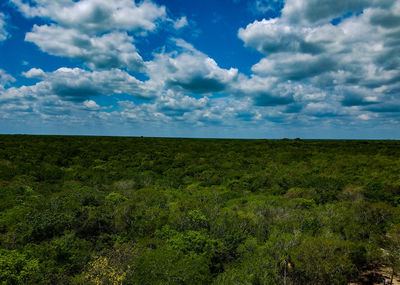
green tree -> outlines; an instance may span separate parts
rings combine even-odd
[[[295,284],[346,284],[353,278],[357,276],[356,266],[353,264],[349,255],[349,249],[350,245],[348,242],[319,237],[307,238],[297,247],[291,252],[291,259],[293,263],[293,272],[292,279]]]
[[[15,250],[8,251],[0,249],[0,280],[1,284],[36,284],[41,281],[41,276],[40,272],[39,263],[37,259],[30,259],[25,255]]]

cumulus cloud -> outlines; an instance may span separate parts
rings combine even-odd
[[[299,80],[316,76],[322,75],[322,74],[335,68],[336,62],[327,56],[314,56],[307,54],[275,54],[269,57],[263,59],[251,68],[257,74],[276,77],[279,76],[283,80]]]
[[[91,120],[91,116],[95,116],[95,120],[106,120],[111,118],[107,114],[107,108],[99,106],[95,101],[98,96],[115,96],[119,94],[129,95],[133,98],[146,99],[153,98],[153,93],[147,92],[143,83],[127,73],[118,69],[113,69],[105,71],[89,71],[77,68],[60,68],[53,72],[45,72],[39,69],[32,69],[23,74],[25,76],[29,78],[37,78],[42,80],[32,86],[11,87],[4,89],[0,89],[0,117],[6,119],[17,121],[29,121],[40,120],[40,122],[49,122],[52,120],[64,120],[70,124],[86,124]],[[13,80],[7,76],[8,80]]]
[[[291,104],[304,114],[320,116],[332,116],[342,114],[359,116],[360,108],[372,112],[381,112],[385,109],[395,113],[398,108],[387,108],[391,105],[395,106],[399,96],[400,64],[400,42],[398,38],[400,27],[400,1],[379,1],[371,0],[349,1],[307,1],[287,0],[280,18],[256,21],[238,31],[238,35],[245,45],[260,52],[264,57],[251,68],[255,75],[248,79],[250,83],[243,83],[241,88],[251,90],[256,93],[254,102],[258,105],[273,105],[275,101],[270,99],[281,98],[280,104]],[[265,83],[264,93],[256,88],[256,81]],[[343,17],[338,21],[332,24],[334,17]],[[287,94],[276,98],[273,94]],[[313,98],[313,102],[307,103],[307,98]]]
[[[127,94],[136,98],[145,99],[153,98],[154,94],[148,91],[143,82],[138,80],[126,72],[118,69],[114,69],[101,71],[89,71],[78,68],[60,68],[55,71],[46,73],[39,69],[32,69],[23,74],[29,78],[39,78],[42,80],[33,86],[23,86],[19,88],[10,88],[6,90],[0,99],[27,98],[37,98],[51,96],[55,96],[60,100],[75,102],[85,102],[91,97],[103,95]]]
[[[315,40],[313,29],[303,27],[284,22],[279,18],[275,18],[275,19],[256,21],[248,25],[245,29],[241,28],[238,33],[239,38],[243,40],[246,45],[253,48],[266,55],[279,52],[298,52],[310,54],[317,54],[322,52],[323,48],[322,44]]]
[[[122,110],[120,114],[122,118],[130,122],[141,123],[150,121],[170,124],[177,123],[190,126],[206,126],[211,124],[215,125],[230,126],[232,127],[237,126],[238,122],[249,121],[257,121],[263,118],[259,110],[252,108],[251,100],[247,99],[223,98],[211,99],[207,97],[195,98],[183,94],[178,95],[169,93],[161,97],[154,103],[136,104],[130,101],[120,101],[119,104]]]
[[[239,97],[247,97],[254,101],[255,105],[260,106],[271,106],[286,105],[294,102],[293,92],[287,92],[282,84],[280,85],[278,79],[274,77],[270,77],[266,78],[255,75],[253,75],[250,79],[242,75],[237,82],[234,82],[230,88],[230,92],[235,95]]]
[[[77,101],[81,102],[92,96],[122,94],[127,94],[137,98],[146,99],[152,98],[153,95],[148,93],[143,87],[143,83],[127,73],[118,69],[113,69],[105,71],[95,71],[91,72],[77,68],[61,68],[51,73],[47,74],[45,80],[38,84],[45,84],[49,86],[49,91],[66,100]]]
[[[27,78],[33,78],[40,79],[45,77],[45,73],[42,69],[38,68],[31,68],[29,71],[25,72],[24,72],[21,74]]]
[[[351,1],[345,0],[290,0],[285,2],[285,5],[282,12],[283,17],[294,23],[322,23],[333,20],[333,18],[340,17],[349,12],[361,12],[369,8],[378,8],[387,9],[391,7],[396,0],[353,0]]]
[[[156,21],[166,17],[165,6],[159,6],[149,1],[145,1],[138,4],[134,1],[130,0],[116,0],[112,1],[102,0],[83,0],[79,1],[67,0],[56,1],[46,0],[34,0],[27,2],[20,0],[11,0],[22,13],[27,17],[36,17],[47,18],[60,24],[61,26],[78,30],[82,32],[91,34],[102,33],[114,30],[143,31],[153,31],[156,27]]]
[[[68,29],[55,25],[47,25],[39,26],[35,25],[32,31],[26,34],[25,40],[36,44],[43,51],[53,55],[67,57],[84,61],[91,69],[106,68],[126,68],[135,71],[141,71],[143,67],[143,62],[142,58],[138,53],[133,43],[133,38],[125,32],[119,32],[115,31],[99,36],[89,36],[74,29]]]
[[[130,101],[120,101],[119,104],[122,109],[121,114],[122,117],[132,122],[139,122],[152,121],[164,123],[178,122],[192,123],[196,123],[200,114],[206,111],[210,108],[210,100],[206,97],[196,98],[181,94],[175,94],[172,92],[167,92],[151,103],[137,104]]]
[[[331,117],[340,115],[340,114],[342,110],[337,106],[333,105],[328,102],[310,102],[304,107],[303,112],[308,115],[318,117]]]
[[[6,26],[5,15],[4,14],[0,12],[0,42],[6,40],[8,37],[9,36],[7,30],[6,31]]]
[[[96,111],[94,110],[99,110],[100,108],[100,107],[95,101],[91,100],[87,100],[83,102],[84,107],[89,110]]]
[[[233,68],[228,70],[219,67],[217,63],[211,58],[199,51],[189,44],[182,40],[175,40],[176,46],[181,51],[176,51],[169,53],[164,53],[156,54],[154,60],[146,63],[147,71],[151,79],[150,82],[160,88],[169,89],[194,94],[201,94],[219,92],[224,91],[227,87],[238,75],[238,70]]]
[[[375,92],[372,90],[358,86],[336,86],[334,91],[338,94],[343,94],[341,100],[340,100],[343,106],[361,106],[375,104],[384,99],[380,97],[383,95],[379,92]]]

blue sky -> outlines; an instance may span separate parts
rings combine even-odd
[[[129,0],[7,0],[0,3],[0,133],[202,137],[269,138],[296,137],[309,138],[400,139],[400,0],[220,0],[216,1],[158,0],[137,1]]]

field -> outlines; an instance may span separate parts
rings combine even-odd
[[[285,140],[233,140],[49,136],[20,136],[0,135],[0,283],[5,284],[339,284],[358,283],[369,272],[386,271],[389,278],[400,269],[400,141],[351,141]]]

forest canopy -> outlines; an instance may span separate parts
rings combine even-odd
[[[0,139],[0,283],[5,284],[285,284],[346,284],[360,281],[366,272],[385,267],[395,274],[400,266],[400,141],[386,141],[252,140],[235,140],[54,136],[2,135]]]

